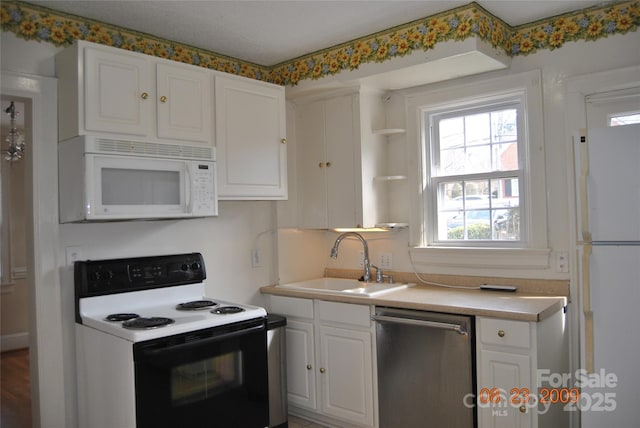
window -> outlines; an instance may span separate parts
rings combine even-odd
[[[519,132],[522,113],[521,102],[517,97],[497,104],[472,106],[461,110],[425,111],[423,121],[430,131],[424,143],[429,146],[430,159],[428,193],[432,193],[426,208],[435,222],[432,242],[442,243],[478,241],[520,241],[520,183],[524,182],[519,157],[519,144],[523,139]]]
[[[546,268],[550,264],[547,233],[546,178],[544,145],[541,74],[538,70],[483,80],[466,78],[467,83],[453,82],[434,85],[426,92],[407,94],[406,99],[408,118],[407,137],[416,150],[409,162],[410,191],[418,197],[412,198],[410,226],[410,253],[414,263],[443,266]]]
[[[612,127],[614,126],[618,126],[634,124],[640,124],[640,113],[631,113],[627,114],[618,114],[610,116],[608,125]]]

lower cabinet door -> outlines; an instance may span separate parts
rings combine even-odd
[[[291,404],[313,410],[317,410],[315,374],[314,343],[313,323],[293,320],[289,319],[287,323],[286,332],[287,360],[287,377],[288,399]]]
[[[477,398],[479,428],[531,428],[532,414],[536,409],[534,403],[536,391],[532,386],[530,371],[530,357],[526,355],[482,350],[480,352],[482,364],[478,367]],[[529,399],[528,393],[532,394],[530,402]]]
[[[319,332],[320,340],[320,347],[319,366],[317,372],[322,394],[321,404],[323,413],[332,416],[361,425],[368,426],[373,426],[372,341],[370,332],[361,331],[324,326],[320,326]]]

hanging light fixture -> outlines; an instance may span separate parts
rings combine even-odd
[[[17,161],[23,157],[25,150],[24,136],[17,130],[16,123],[16,118],[19,113],[15,109],[14,103],[12,100],[9,107],[4,111],[9,115],[10,121],[10,129],[9,134],[6,139],[8,143],[8,147],[6,151],[5,160],[10,161]]]

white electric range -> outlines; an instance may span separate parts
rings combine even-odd
[[[262,307],[229,302],[206,296],[205,287],[206,272],[202,255],[198,253],[77,262],[74,267],[76,296],[76,333],[80,427],[111,427],[115,426],[160,428],[181,426],[262,428],[268,426],[268,394],[266,336],[266,312]],[[214,423],[210,414],[216,414]]]

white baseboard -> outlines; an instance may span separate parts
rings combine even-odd
[[[2,352],[25,348],[29,346],[29,332],[19,333],[0,336],[0,349]]]

